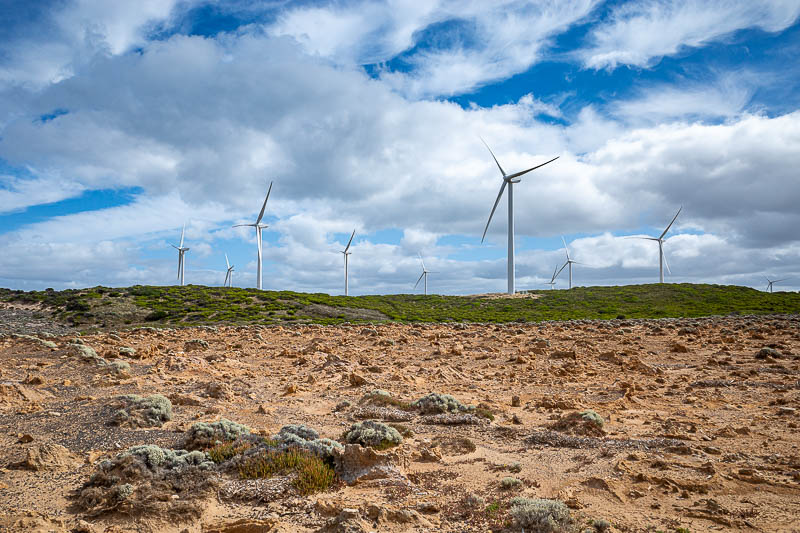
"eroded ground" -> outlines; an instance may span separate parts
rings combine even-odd
[[[189,328],[181,330],[142,329],[81,337],[104,360],[130,363],[130,371],[84,359],[73,345],[75,335],[38,339],[7,336],[0,341],[0,531],[156,531],[160,532],[355,531],[519,531],[510,518],[508,501],[515,496],[559,499],[569,506],[579,532],[587,528],[590,520],[605,519],[618,531],[728,531],[800,531],[800,318],[793,316],[496,325],[406,325]],[[224,418],[241,423],[268,437],[287,424],[304,424],[335,440],[360,419],[392,419],[407,430],[402,445],[382,453],[390,467],[373,471],[350,485],[339,480],[330,491],[299,496],[286,476],[242,481],[231,469],[208,470],[219,485],[213,494],[192,502],[198,512],[190,516],[116,511],[90,517],[76,505],[74,495],[105,460],[138,443],[177,449],[192,423]],[[115,398],[123,394],[151,395],[159,392],[172,400],[172,418],[161,427],[136,429],[110,426]],[[449,393],[462,402],[494,412],[494,421],[474,416],[437,417],[390,405],[368,405],[363,396],[376,389],[387,391],[399,402],[410,402],[430,392]],[[606,421],[598,434],[583,434],[557,422],[571,413],[594,409]],[[163,505],[189,497],[178,487]],[[500,481],[513,476],[523,483],[503,490]],[[67,448],[53,453],[50,442]],[[121,346],[136,352],[119,354]]]

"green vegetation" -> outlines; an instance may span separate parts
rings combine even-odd
[[[239,455],[253,446],[251,443],[243,442],[244,443],[228,442],[213,447],[207,451],[209,458],[216,464],[222,463],[232,458],[237,455]]]
[[[132,427],[159,427],[172,418],[172,407],[169,399],[159,394],[144,397],[135,395],[126,395],[116,398],[117,408],[111,421],[113,425]]]
[[[564,503],[558,500],[542,499],[535,498],[531,499],[518,497],[511,500],[511,514],[516,525],[528,530],[537,531],[543,533],[565,533],[571,530],[572,522],[569,509]]]
[[[745,287],[698,284],[652,284],[608,287],[580,287],[569,290],[530,291],[531,298],[491,298],[476,296],[377,295],[350,297],[250,289],[197,286],[138,286],[112,289],[104,287],[58,291],[24,291],[0,289],[0,301],[38,303],[54,313],[55,318],[84,326],[113,327],[123,324],[157,323],[174,326],[220,323],[257,323],[312,322],[325,324],[345,322],[392,320],[410,322],[434,322],[451,321],[496,322],[586,319],[693,317],[734,313],[749,314],[800,313],[800,293],[780,292],[772,294]]]
[[[347,443],[354,444],[359,444],[366,447],[371,447],[377,450],[384,450],[402,443],[403,438],[397,429],[388,425],[375,421],[368,420],[363,422],[358,422],[352,425],[350,429],[345,433],[344,439]]]
[[[210,423],[198,422],[192,425],[186,435],[184,444],[187,449],[204,449],[213,447],[222,444],[234,441],[241,436],[249,434],[251,431],[249,427],[226,419],[222,419],[218,421]]]
[[[301,495],[307,495],[326,490],[332,485],[336,477],[333,468],[321,458],[313,453],[302,449],[291,448],[284,451],[265,451],[257,455],[249,457],[239,466],[239,474],[242,479],[268,478],[277,475],[295,473],[296,476],[292,483]]]

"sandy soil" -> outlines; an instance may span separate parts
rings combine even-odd
[[[53,338],[56,349],[30,339],[8,336],[0,338],[0,531],[168,532],[349,531],[517,531],[509,518],[508,501],[515,496],[555,498],[566,502],[582,531],[592,518],[611,521],[613,531],[672,531],[680,527],[695,531],[800,531],[800,317],[727,317],[684,320],[591,321],[505,325],[412,325],[189,328],[181,330],[143,329],[82,337],[82,341],[107,359],[130,362],[130,375],[117,376],[75,356],[68,336]],[[203,502],[201,518],[180,522],[170,516],[82,515],[71,495],[96,471],[97,463],[135,444],[150,443],[176,448],[191,423],[229,418],[270,435],[289,423],[302,423],[317,429],[322,436],[337,439],[358,418],[398,412],[365,410],[361,397],[378,387],[409,403],[429,392],[450,393],[462,402],[491,409],[496,415],[492,422],[471,418],[458,425],[444,425],[413,411],[403,423],[414,432],[393,452],[399,476],[366,480],[302,498],[282,479],[241,482],[231,473],[221,473],[219,493]],[[127,429],[108,426],[112,398],[126,393],[166,395],[172,399],[174,419],[155,429]],[[591,408],[605,419],[602,433],[589,436],[550,429],[562,416]],[[38,471],[18,466],[30,449],[52,441],[70,451],[60,463]],[[344,511],[366,527],[352,530],[335,521]],[[522,486],[507,491],[499,486],[505,476],[520,478]],[[123,345],[137,349],[134,357],[117,355]],[[483,498],[483,504],[469,503],[468,494]]]

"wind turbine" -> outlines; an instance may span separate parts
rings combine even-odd
[[[225,255],[226,263],[227,267],[227,271],[225,279],[223,286],[231,287],[232,285],[232,274],[234,270],[234,266],[230,264],[226,253]]]
[[[351,253],[349,249],[355,234],[355,228],[351,235],[351,237],[347,244],[345,249],[341,252],[344,256],[344,270],[345,292],[345,296],[348,296],[348,257]]]
[[[779,282],[786,281],[786,279],[773,280],[769,280],[769,279],[765,277],[765,278],[768,282],[768,284],[766,290],[767,291],[771,293],[773,292],[773,286],[774,284]]]
[[[564,237],[562,235],[562,242],[564,243],[564,247],[567,259],[565,263],[558,272],[559,274],[569,264],[569,289],[573,288],[572,287],[572,264],[581,264],[576,261],[571,259],[568,250]],[[555,280],[555,275],[554,278]]]
[[[185,262],[184,255],[190,248],[183,246],[184,242],[185,227],[185,223],[184,223],[181,234],[180,242],[179,246],[171,245],[173,247],[177,249],[179,254],[178,259],[178,271],[177,278],[181,286],[185,285],[184,284],[184,268]]]
[[[423,258],[422,258],[421,254],[418,254],[422,265],[422,273],[420,277],[414,285],[415,290],[419,283],[424,277],[424,294],[427,295],[427,279],[429,273],[436,273],[438,272],[428,271],[425,266]]]
[[[242,224],[232,226],[234,227],[255,227],[256,231],[257,247],[258,251],[257,264],[257,289],[262,290],[262,229],[268,227],[268,225],[260,223],[263,217],[272,186],[272,181],[270,185],[260,212],[255,223],[251,224]]]
[[[650,237],[629,237],[631,238],[635,238],[654,241],[658,242],[659,248],[659,270],[660,278],[659,276],[660,284],[664,282],[663,268],[666,264],[667,270],[671,275],[671,271],[663,251],[664,237],[675,221],[682,210],[682,205],[672,220],[666,228],[658,238]]]
[[[481,242],[483,243],[485,236],[494,213],[507,185],[508,187],[508,257],[507,264],[508,294],[515,294],[514,250],[514,227],[513,204],[513,184],[521,182],[520,177],[525,174],[558,159],[558,156],[546,162],[528,169],[511,174],[506,174],[486,142],[481,138],[482,141],[490,152],[502,175],[503,182],[491,212],[484,231]]]

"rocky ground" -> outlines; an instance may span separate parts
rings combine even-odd
[[[79,337],[67,330],[35,324],[35,311],[4,310],[14,321],[0,341],[0,531],[250,533],[272,531],[520,531],[524,525],[511,513],[514,496],[564,501],[572,518],[552,531],[800,531],[800,316],[736,317],[671,320],[590,321],[501,325],[417,325],[250,327],[204,327],[175,330],[145,328]],[[224,418],[244,424],[262,436],[274,436],[287,424],[303,424],[336,441],[360,419],[390,422],[405,435],[398,446],[377,452],[354,443],[333,454],[337,481],[326,491],[301,496],[289,475],[242,480],[230,463],[182,467],[166,474],[150,474],[126,464],[102,477],[117,456],[138,443],[180,449],[194,423],[219,421]],[[171,417],[151,428],[119,423],[120,395],[163,395],[171,400]],[[146,474],[154,492],[117,488],[116,500],[87,500],[87,488]],[[461,404],[477,407],[435,415],[409,404],[430,392],[453,395]]]

